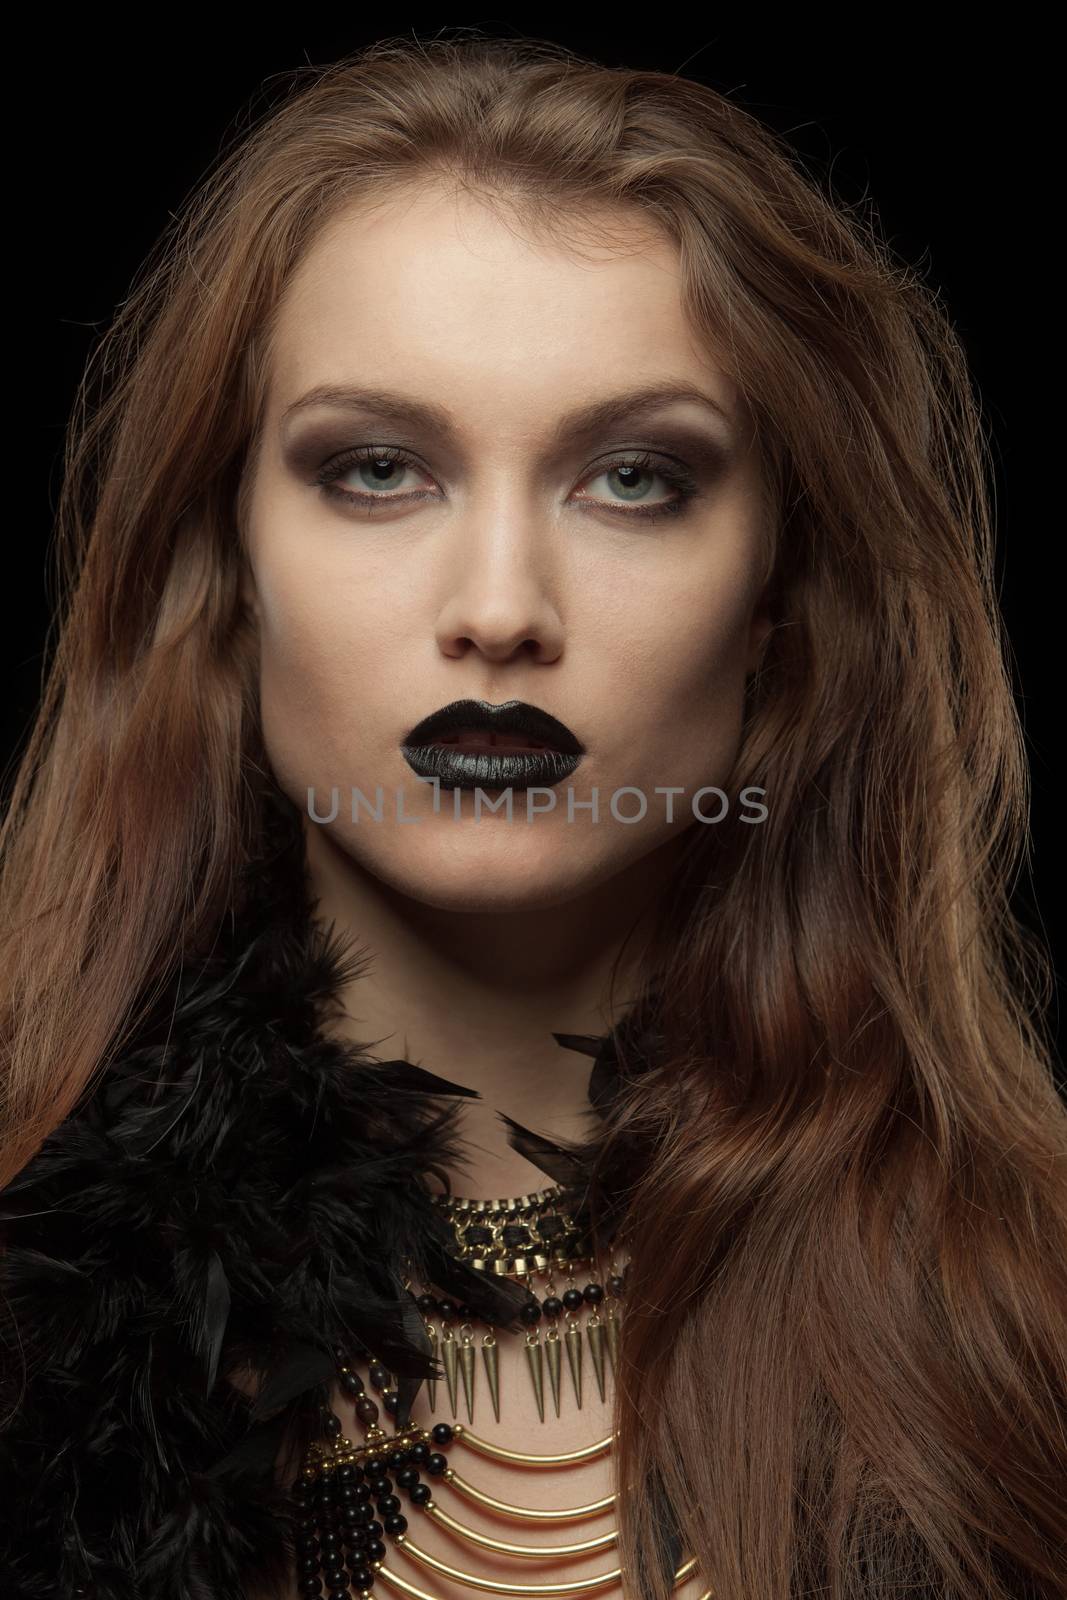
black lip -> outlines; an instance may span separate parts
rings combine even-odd
[[[416,774],[425,779],[437,779],[445,788],[496,790],[552,787],[571,775],[583,759],[582,754],[564,753],[550,749],[499,754],[492,750],[462,751],[456,747],[433,742],[421,745],[403,745],[402,752],[407,763]]]
[[[404,737],[401,748],[408,749],[429,745],[442,736],[463,729],[484,729],[503,734],[514,734],[531,738],[550,746],[552,751],[568,755],[584,754],[584,746],[567,726],[543,709],[519,700],[511,700],[495,706],[483,700],[461,699],[450,703],[422,719]]]

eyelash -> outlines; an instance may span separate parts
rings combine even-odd
[[[597,470],[596,477],[620,467],[651,469],[677,491],[676,499],[650,507],[613,507],[599,501],[593,502],[597,508],[615,512],[625,518],[652,520],[681,514],[699,493],[699,485],[693,474],[679,463],[668,461],[650,452],[640,452],[611,460]],[[369,461],[382,461],[415,468],[420,464],[408,452],[398,447],[361,446],[350,450],[324,465],[314,479],[326,495],[368,509],[382,504],[401,503],[430,498],[425,491],[396,495],[370,495],[337,487],[336,482],[354,466]]]

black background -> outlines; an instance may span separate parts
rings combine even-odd
[[[1058,218],[1059,162],[1048,152],[1058,90],[1041,78],[1052,42],[1011,23],[999,32],[968,36],[927,14],[831,13],[832,22],[799,10],[783,18],[771,11],[673,29],[637,12],[617,26],[607,12],[586,31],[540,13],[382,14],[364,26],[330,22],[311,30],[279,14],[243,11],[240,26],[182,12],[154,12],[151,29],[87,20],[44,21],[8,60],[8,95],[30,91],[9,144],[10,176],[25,175],[25,200],[16,210],[9,262],[17,268],[6,321],[10,350],[29,332],[31,514],[14,516],[17,461],[7,463],[4,755],[21,747],[39,692],[50,605],[47,561],[65,425],[85,359],[168,217],[267,96],[276,101],[293,67],[326,64],[375,37],[469,27],[490,34],[554,39],[606,62],[683,73],[709,83],[779,130],[843,201],[871,200],[892,247],[939,291],[965,343],[995,448],[998,580],[1032,769],[1033,879],[1019,881],[1018,913],[1061,951],[1064,928],[1056,875],[1058,803],[1054,780],[1062,680],[1059,664],[1064,631],[1058,583],[1062,519],[1043,469],[1049,456],[1058,467],[1062,446],[1043,420],[1061,388],[1053,344],[1059,321],[1058,262],[1050,237]]]

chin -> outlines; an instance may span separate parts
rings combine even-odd
[[[612,876],[619,864],[595,856],[576,838],[569,853],[546,829],[538,839],[534,828],[501,830],[495,840],[484,825],[458,826],[457,836],[445,838],[425,823],[404,831],[407,836],[425,830],[423,837],[413,842],[393,834],[388,847],[367,850],[365,836],[336,841],[365,871],[414,901],[448,912],[511,912],[545,909],[565,903],[597,883]]]

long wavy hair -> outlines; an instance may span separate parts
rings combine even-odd
[[[760,827],[695,827],[666,900],[657,944],[664,1057],[630,1084],[604,1147],[643,1128],[651,1155],[630,1194],[628,1308],[617,1388],[620,1560],[656,1600],[670,1591],[649,1561],[664,1498],[719,1600],[896,1596],[926,1583],[949,1600],[1060,1593],[1067,1424],[1067,1121],[1042,1016],[1053,990],[1047,953],[1010,910],[1012,879],[1027,845],[1028,772],[992,576],[991,455],[963,348],[937,295],[892,254],[870,213],[836,199],[774,132],[713,88],[668,73],[607,67],[550,42],[488,39],[462,29],[450,37],[382,39],[328,67],[302,70],[221,156],[158,242],[87,366],[69,431],[57,524],[63,600],[39,717],[12,779],[2,836],[4,1183],[75,1107],[187,953],[210,942],[255,835],[248,774],[265,761],[258,727],[255,636],[239,594],[246,467],[257,442],[275,311],[292,272],[337,210],[407,183],[449,182],[561,235],[608,208],[660,229],[677,247],[687,316],[742,392],[755,422],[774,514],[773,632],[749,693],[734,776],[767,789],[769,816]]]

